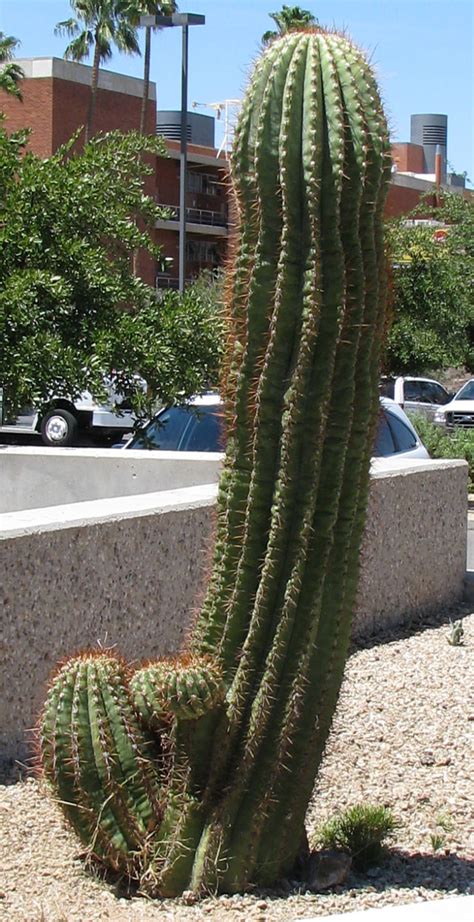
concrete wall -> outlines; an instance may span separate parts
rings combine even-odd
[[[0,772],[11,773],[14,760],[28,759],[28,728],[32,727],[44,699],[48,674],[60,658],[91,645],[113,646],[130,660],[151,657],[180,649],[202,596],[211,545],[216,485],[158,493],[0,515],[0,606],[2,626],[0,652]],[[401,467],[373,474],[367,526],[362,555],[362,573],[353,632],[364,633],[408,619],[414,614],[453,604],[462,597],[466,558],[467,465],[463,462],[415,462],[410,469]]]
[[[35,508],[93,500],[154,492],[214,482],[218,479],[222,455],[218,453],[188,452],[175,452],[109,449],[45,448],[0,446],[0,514]]]

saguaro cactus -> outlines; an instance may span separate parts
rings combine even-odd
[[[380,349],[384,327],[385,273],[381,216],[390,172],[388,134],[375,82],[363,55],[343,36],[317,29],[291,33],[273,43],[257,64],[242,109],[232,156],[238,220],[233,269],[228,278],[230,333],[225,386],[228,444],[219,492],[214,567],[188,655],[144,666],[133,675],[110,657],[91,655],[72,660],[54,680],[41,725],[45,772],[52,779],[80,836],[105,863],[124,870],[151,893],[171,895],[190,889],[240,890],[252,883],[267,884],[291,870],[303,842],[305,813],[337,699],[348,645],[368,487],[369,459],[378,406],[377,390]]]

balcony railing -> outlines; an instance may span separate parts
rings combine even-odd
[[[212,226],[227,227],[228,222],[227,217],[220,212],[204,209],[186,208],[186,218],[187,222],[208,226]],[[179,221],[179,214],[180,210],[179,206],[167,205],[163,205],[169,212],[168,220]]]

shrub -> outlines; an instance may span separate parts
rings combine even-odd
[[[356,804],[329,820],[318,830],[317,841],[322,847],[340,849],[350,854],[355,870],[364,871],[370,867],[379,864],[382,859],[384,852],[383,842],[393,834],[398,824],[391,810],[382,806],[366,804]]]
[[[425,446],[429,452],[432,458],[463,459],[468,462],[468,488],[470,492],[474,491],[474,430],[466,430],[462,429],[446,430],[430,421],[420,414],[408,414]]]

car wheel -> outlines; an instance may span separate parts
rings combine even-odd
[[[76,439],[78,428],[78,423],[76,417],[68,411],[60,408],[48,412],[44,417],[41,423],[41,435],[43,443],[50,446],[59,447],[72,446]]]

